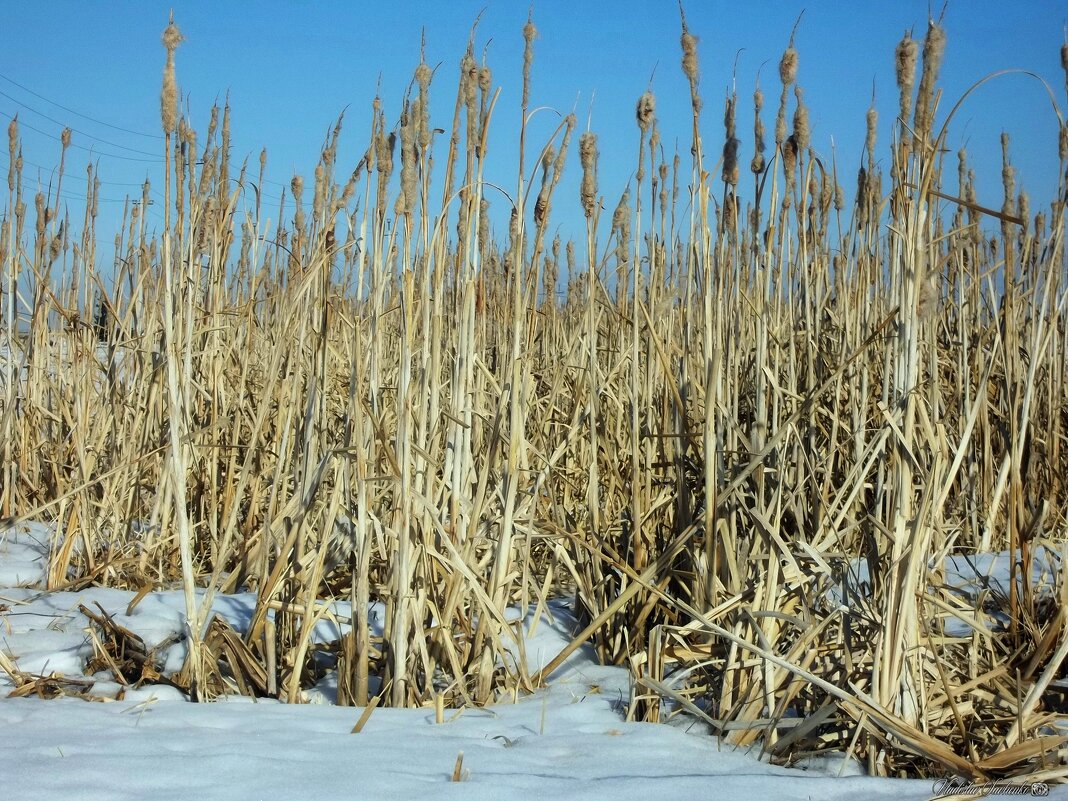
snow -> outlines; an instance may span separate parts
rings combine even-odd
[[[676,718],[672,725],[628,723],[622,706],[629,694],[626,670],[598,665],[581,649],[552,676],[547,689],[484,709],[445,710],[445,723],[436,723],[434,709],[375,709],[360,733],[351,733],[363,710],[329,705],[330,687],[308,695],[312,703],[296,705],[234,697],[206,704],[189,704],[178,690],[162,685],[126,689],[122,700],[114,700],[121,688],[100,674],[92,691],[99,703],[76,698],[7,697],[13,683],[0,670],[0,748],[6,756],[0,778],[3,797],[25,801],[62,798],[90,801],[289,799],[608,799],[645,799],[652,795],[674,800],[721,798],[772,799],[927,799],[933,794],[931,781],[879,779],[856,775],[856,765],[824,757],[805,770],[777,767],[721,744],[697,723]],[[93,653],[88,622],[78,605],[97,611],[97,604],[152,646],[164,643],[169,671],[180,666],[185,648],[166,643],[182,626],[183,597],[175,590],[150,593],[127,615],[133,592],[98,588],[49,593],[41,590],[50,531],[46,526],[25,524],[0,532],[0,652],[24,672],[82,678],[86,659]],[[559,606],[550,618],[542,618],[526,648],[532,663],[545,664],[568,641],[571,622]],[[249,594],[217,597],[213,608],[240,630],[247,624],[254,600]],[[1068,787],[1053,787],[1051,797],[1068,799]],[[461,782],[451,780],[462,752]]]

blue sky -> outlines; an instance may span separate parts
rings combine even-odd
[[[310,177],[325,134],[343,108],[348,107],[338,165],[344,175],[366,150],[371,103],[380,79],[384,108],[392,125],[418,59],[421,33],[425,26],[428,63],[441,64],[432,87],[432,124],[449,129],[458,67],[474,18],[483,11],[475,40],[479,56],[488,41],[489,63],[502,92],[491,134],[487,179],[514,188],[523,26],[530,4],[497,0],[398,3],[324,1],[190,2],[53,0],[7,3],[0,67],[0,122],[18,111],[23,129],[27,176],[45,180],[58,160],[61,123],[76,129],[72,142],[111,155],[99,159],[106,212],[149,175],[160,191],[159,97],[164,52],[159,38],[171,7],[187,40],[177,52],[178,82],[195,125],[203,135],[212,101],[229,95],[233,113],[233,156],[254,164],[262,146],[268,149],[268,196],[277,197],[295,171]],[[758,69],[767,95],[766,124],[772,130],[779,89],[777,63],[800,11],[805,10],[795,39],[800,55],[799,79],[811,112],[814,148],[828,161],[835,154],[848,196],[852,194],[873,82],[880,110],[879,155],[885,154],[898,97],[893,74],[893,48],[908,27],[922,38],[928,13],[928,0],[884,2],[773,1],[731,2],[689,0],[686,10],[690,29],[699,36],[705,151],[716,155],[722,144],[722,104],[736,59],[744,164],[752,154],[751,95]],[[664,145],[689,157],[689,90],[680,69],[678,5],[674,0],[606,2],[542,0],[533,6],[540,37],[536,44],[531,105],[575,112],[600,135],[600,189],[610,212],[634,170],[638,137],[633,106],[652,78]],[[948,46],[940,84],[944,91],[940,118],[973,81],[995,70],[1017,68],[1035,71],[1047,80],[1062,108],[1066,99],[1059,57],[1068,7],[1056,2],[954,1],[945,12]],[[1037,81],[1011,75],[983,88],[966,103],[950,130],[949,148],[967,144],[978,175],[979,202],[1001,207],[1000,132],[1011,132],[1018,185],[1029,190],[1035,211],[1051,200],[1057,181],[1057,127],[1047,94]],[[554,206],[554,219],[566,236],[582,231],[576,147]],[[81,195],[88,152],[74,149],[65,191]],[[528,142],[540,147],[559,119],[548,111],[535,118]],[[143,135],[108,128],[72,114],[72,110]],[[117,223],[102,217],[102,242],[107,243]]]

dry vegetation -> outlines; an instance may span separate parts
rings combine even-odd
[[[1064,230],[1068,131],[1061,122],[1059,197],[1036,214],[1015,186],[1006,137],[1003,208],[980,208],[965,153],[947,154],[936,80],[946,38],[937,24],[897,48],[900,118],[893,141],[878,146],[874,109],[854,200],[847,201],[843,175],[812,151],[793,43],[780,60],[781,96],[771,136],[760,88],[750,164],[735,129],[736,96],[727,97],[720,147],[699,95],[697,40],[682,23],[682,71],[692,91],[692,149],[681,157],[665,152],[651,92],[637,104],[635,179],[608,220],[602,220],[596,135],[566,116],[550,143],[520,142],[508,239],[491,242],[480,155],[491,141],[497,96],[489,68],[468,51],[461,60],[455,116],[439,136],[427,116],[432,69],[419,63],[399,120],[388,121],[377,98],[365,158],[339,177],[334,129],[308,187],[296,176],[273,225],[257,198],[267,155],[249,172],[230,163],[230,111],[215,109],[202,139],[177,112],[174,57],[181,35],[169,25],[162,101],[167,163],[165,229],[153,234],[134,203],[121,230],[116,274],[99,267],[93,182],[80,235],[50,193],[24,194],[17,123],[9,128],[12,163],[2,229],[4,345],[0,514],[56,521],[51,586],[91,581],[135,588],[184,585],[192,648],[180,681],[198,699],[235,688],[296,701],[322,669],[309,635],[332,599],[352,600],[353,631],[335,646],[342,704],[483,704],[537,687],[518,660],[523,635],[510,606],[543,614],[550,595],[573,585],[586,629],[575,638],[633,671],[632,716],[650,721],[681,705],[735,744],[759,743],[778,760],[827,749],[850,749],[879,774],[1066,777],[1054,721],[1068,638],[1062,567],[1068,492]],[[549,240],[557,180],[577,149],[588,237],[579,243]],[[947,558],[993,551],[1011,554],[1011,584],[961,588],[947,577]],[[207,616],[212,594],[244,588],[259,594],[255,618],[240,635]],[[525,27],[523,118],[527,119],[535,26]],[[384,604],[384,631],[372,637],[368,607]],[[440,185],[431,183],[431,151],[446,165]],[[1040,560],[1051,564],[1045,586],[1031,581]]]

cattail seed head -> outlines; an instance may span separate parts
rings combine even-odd
[[[533,41],[537,36],[538,32],[532,20],[532,10],[528,15],[528,20],[523,29],[524,46],[523,67],[523,80],[522,107],[525,109],[529,104],[530,80],[531,69],[533,57]]]
[[[895,51],[895,69],[897,84],[900,91],[900,116],[903,121],[908,121],[911,112],[912,100],[919,46],[917,42],[912,38],[910,32],[906,32]]]
[[[866,117],[866,130],[865,149],[868,156],[869,162],[873,162],[875,157],[875,150],[878,119],[878,112],[874,105],[868,109]]]
[[[428,90],[432,75],[432,70],[425,62],[418,65],[415,72],[415,79],[421,90],[425,91]]]
[[[45,197],[42,192],[37,192],[35,196],[36,224],[36,232],[39,237],[44,234],[46,223],[46,214]]]
[[[175,75],[174,53],[178,46],[183,40],[180,30],[174,22],[172,13],[169,24],[165,29],[162,36],[162,40],[167,52],[161,95],[161,118],[164,131],[171,132],[175,130],[177,121],[177,87]]]
[[[8,182],[9,192],[14,192],[15,184],[15,170],[18,135],[17,115],[12,120],[8,127],[9,145],[9,159]]]
[[[69,127],[65,127],[61,133],[61,145],[64,150],[70,147],[71,140],[71,130]]]
[[[683,71],[689,82],[691,93],[691,104],[695,114],[699,113],[702,105],[699,93],[699,73],[697,47],[699,39],[691,33],[686,24],[685,17],[682,22],[681,46],[683,54],[681,63]]]
[[[754,92],[753,98],[754,106],[754,133],[755,151],[750,166],[751,171],[755,174],[762,173],[765,167],[765,128],[761,114],[765,100],[763,92],[758,85]]]
[[[651,91],[647,91],[641,95],[637,104],[636,113],[637,122],[640,129],[643,134],[647,133],[655,117],[655,96]]]
[[[934,90],[943,58],[946,44],[946,35],[944,29],[933,20],[930,20],[923,47],[923,63],[914,116],[914,129],[918,138],[927,141],[931,132],[934,113]]]
[[[585,132],[580,136],[579,145],[580,162],[583,172],[580,191],[581,201],[587,218],[591,218],[595,211],[597,203],[597,134],[590,132]]]
[[[738,161],[738,152],[741,144],[739,138],[733,137],[726,140],[723,150],[723,165],[722,178],[725,183],[732,186],[737,185],[740,175],[740,171]]]
[[[479,88],[484,94],[488,94],[491,87],[492,79],[492,74],[491,69],[487,66],[483,66],[479,69],[478,76],[478,84]]]
[[[784,52],[780,62],[779,68],[780,80],[784,87],[788,87],[796,81],[798,69],[799,56],[798,52],[791,43]]]
[[[803,93],[800,86],[795,85],[794,92],[797,103],[793,120],[794,134],[799,150],[805,151],[809,148],[811,139],[808,110],[803,101]]]

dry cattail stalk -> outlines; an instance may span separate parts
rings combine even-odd
[[[598,158],[597,143],[597,135],[591,132],[585,132],[580,137],[579,143],[580,163],[583,171],[580,192],[581,202],[587,219],[592,218],[597,206],[597,162]]]
[[[174,22],[172,11],[169,23],[162,34],[162,40],[167,52],[161,95],[161,118],[164,131],[170,133],[176,129],[177,121],[177,86],[175,74],[174,52],[183,40],[182,34]]]

